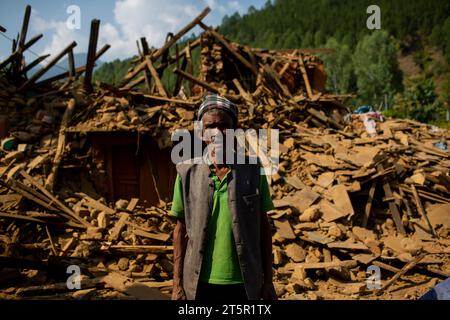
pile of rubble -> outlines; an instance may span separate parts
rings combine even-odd
[[[296,125],[296,132],[282,144],[280,172],[271,178],[276,210],[270,213],[276,229],[273,239],[276,270],[279,281],[279,293],[296,298],[310,297],[305,292],[316,292],[312,295],[326,298],[367,295],[376,297],[366,286],[366,268],[371,265],[378,266],[382,271],[401,275],[408,270],[398,268],[406,264],[418,272],[435,279],[427,283],[428,287],[439,279],[448,277],[450,270],[449,258],[450,192],[449,175],[450,163],[449,152],[436,148],[435,144],[450,138],[450,132],[408,120],[388,120],[377,123],[377,136],[369,137],[361,121],[355,119],[340,132],[307,127],[302,124]],[[320,288],[313,282],[330,274],[341,282],[331,282],[335,288]],[[424,293],[427,286],[409,294],[410,299]],[[376,294],[384,293],[392,283],[387,281]]]
[[[152,49],[142,37],[138,57],[118,87],[101,83],[92,87],[91,78],[95,62],[109,47],[96,51],[99,21],[93,20],[86,67],[75,68],[71,62],[73,44],[52,60],[50,66],[68,54],[70,72],[38,82],[48,65],[29,79],[25,76],[29,66],[22,65],[22,52],[40,38],[25,41],[30,11],[27,7],[21,39],[12,55],[0,64],[3,73],[0,79],[0,133],[2,137],[0,173],[0,280],[1,298],[92,298],[167,299],[172,287],[172,255],[171,236],[175,221],[167,215],[171,205],[161,198],[158,206],[146,206],[137,198],[109,202],[98,194],[90,183],[75,184],[59,168],[72,166],[81,168],[91,165],[92,155],[84,137],[87,132],[137,132],[151,136],[161,148],[171,147],[170,135],[177,128],[192,129],[196,111],[206,90],[220,93],[239,105],[240,127],[280,129],[281,157],[279,172],[269,178],[276,209],[269,213],[273,227],[275,283],[279,297],[288,299],[373,298],[390,296],[389,289],[397,285],[408,270],[414,270],[414,276],[424,277],[426,285],[408,293],[410,298],[416,297],[438,280],[449,276],[450,178],[450,153],[443,147],[450,137],[450,132],[407,120],[385,120],[377,114],[351,115],[343,103],[345,96],[337,96],[324,93],[325,76],[322,63],[310,50],[275,51],[250,48],[231,42],[200,21],[209,13],[208,8],[178,33],[170,36],[160,49]],[[366,286],[367,266],[381,267],[384,282],[380,290],[372,291]],[[68,266],[81,267],[81,290],[71,291],[66,284]],[[179,50],[179,40],[197,24],[205,31]],[[170,74],[176,79],[172,87],[163,84],[164,74]],[[198,70],[194,70],[193,52],[198,48],[200,53]],[[365,125],[369,116],[376,126],[369,131]]]

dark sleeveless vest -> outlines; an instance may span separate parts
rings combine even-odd
[[[262,253],[260,237],[260,211],[261,203],[259,186],[260,182],[260,166],[256,164],[237,164],[231,166],[231,172],[228,176],[228,192],[229,208],[231,215],[232,227],[237,253],[247,295],[250,300],[255,300],[259,298],[263,280]],[[184,210],[186,229],[189,238],[184,260],[183,275],[183,286],[188,300],[195,299],[204,253],[207,241],[206,236],[208,222],[211,215],[214,189],[214,183],[210,175],[210,167],[204,163],[194,163],[194,159],[189,161],[177,164],[177,171],[181,178],[183,189]]]

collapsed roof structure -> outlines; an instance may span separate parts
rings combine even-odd
[[[361,115],[352,115],[344,103],[346,97],[326,94],[324,65],[314,53],[324,49],[265,50],[234,43],[201,22],[210,10],[206,9],[178,33],[169,35],[161,48],[150,48],[145,38],[140,39],[139,54],[119,86],[91,82],[95,62],[110,46],[97,50],[100,21],[93,19],[86,66],[74,68],[72,43],[29,79],[26,72],[44,60],[44,56],[24,66],[23,52],[40,39],[41,35],[27,41],[26,34],[31,8],[27,7],[21,34],[12,54],[0,64],[0,133],[3,140],[0,173],[0,261],[7,269],[1,270],[0,283],[9,284],[0,296],[7,298],[56,295],[67,298],[141,298],[164,299],[171,288],[171,234],[174,222],[168,215],[176,172],[170,158],[171,135],[175,129],[193,130],[193,122],[204,92],[217,92],[238,104],[241,128],[271,128],[280,130],[280,165],[278,173],[269,178],[276,209],[269,213],[273,227],[275,282],[279,296],[294,299],[343,297],[347,296],[377,298],[376,294],[392,295],[387,291],[408,269],[414,269],[414,277],[441,278],[449,275],[450,153],[435,145],[450,138],[449,131],[408,120],[383,120],[376,114],[363,116],[377,118],[376,134],[366,132]],[[365,271],[369,264],[396,274],[374,293],[366,288]],[[69,292],[63,279],[66,266],[76,263],[83,269],[83,292]],[[38,82],[46,71],[67,55],[69,72]],[[205,31],[179,49],[180,41],[196,25]],[[166,77],[173,77],[172,85],[163,85]],[[48,276],[55,281],[43,285]]]

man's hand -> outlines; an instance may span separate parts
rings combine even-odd
[[[173,271],[173,283],[172,300],[187,300],[182,284],[184,258],[186,250],[188,239],[186,232],[185,224],[183,220],[179,219],[175,228],[173,235],[174,238],[173,243],[174,270]]]
[[[175,284],[173,287],[172,296],[172,300],[187,300],[183,287],[179,284]]]
[[[274,287],[273,282],[264,282],[264,283],[261,290],[260,298],[263,300],[278,300],[278,298]]]

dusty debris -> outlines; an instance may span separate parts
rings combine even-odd
[[[118,87],[102,84],[92,85],[90,78],[95,61],[107,50],[108,45],[96,52],[99,22],[93,22],[87,65],[38,83],[47,67],[28,80],[21,57],[24,49],[39,40],[39,36],[28,41],[24,38],[10,56],[0,66],[0,133],[2,140],[0,155],[0,235],[1,283],[9,283],[1,292],[1,296],[10,299],[56,295],[71,299],[120,298],[147,299],[162,299],[170,294],[172,273],[171,236],[175,221],[167,215],[170,207],[167,191],[157,178],[163,165],[151,155],[141,158],[148,168],[146,179],[154,203],[150,206],[138,193],[126,199],[117,199],[101,191],[112,189],[110,162],[104,161],[92,145],[91,134],[137,133],[139,147],[141,137],[149,136],[161,150],[171,146],[170,134],[179,127],[191,130],[202,95],[207,91],[219,92],[239,105],[241,128],[271,128],[280,130],[280,171],[269,179],[276,210],[269,213],[273,229],[275,287],[279,296],[288,299],[319,299],[336,290],[352,296],[377,297],[364,290],[364,275],[369,264],[381,267],[383,280],[395,274],[383,287],[396,286],[408,273],[419,272],[429,278],[449,277],[450,153],[434,147],[434,143],[450,139],[450,132],[412,121],[350,116],[343,97],[324,93],[325,76],[320,58],[301,50],[264,50],[233,43],[201,22],[210,10],[206,8],[200,15],[158,49],[148,48],[145,38],[141,39],[141,53]],[[72,292],[65,287],[66,267],[73,264],[79,265],[85,275],[83,291]],[[197,24],[205,31],[180,49],[179,40]],[[168,72],[176,79],[174,88],[166,88],[160,79]],[[52,60],[52,65],[66,55],[72,56],[73,43]],[[193,50],[200,50],[199,68],[194,71]],[[88,75],[81,84],[77,79],[84,73]]]

